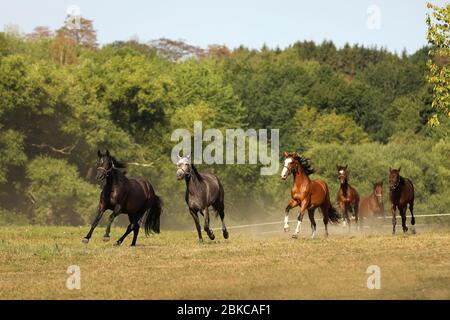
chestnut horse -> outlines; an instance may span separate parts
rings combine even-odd
[[[332,206],[330,200],[328,187],[326,183],[320,179],[312,180],[308,176],[314,172],[309,161],[310,160],[300,156],[295,153],[290,153],[284,152],[284,165],[282,170],[281,177],[284,181],[292,173],[294,182],[291,191],[291,200],[285,210],[285,215],[284,230],[289,231],[289,210],[300,205],[300,211],[297,220],[297,226],[295,232],[292,237],[297,239],[301,229],[301,225],[305,212],[308,211],[309,218],[311,223],[312,237],[316,236],[316,223],[314,219],[314,215],[315,209],[319,207],[323,215],[323,220],[325,227],[325,235],[328,236],[328,231],[327,227],[329,219],[334,223],[338,223],[340,218],[337,212]]]
[[[359,229],[358,220],[358,214],[360,197],[356,189],[351,186],[348,182],[349,178],[348,165],[344,166],[339,166],[338,164],[337,168],[338,174],[338,178],[340,182],[340,188],[337,194],[337,201],[340,206],[343,213],[344,227],[346,221],[348,224],[348,228],[350,231],[350,218],[348,213],[349,209],[353,214],[355,218],[355,222],[357,226],[357,229]]]
[[[408,206],[411,213],[411,223],[414,227],[415,223],[415,218],[413,213],[414,205],[414,187],[412,182],[410,179],[400,176],[400,169],[393,169],[389,168],[390,172],[389,176],[390,196],[392,217],[393,233],[395,235],[396,221],[396,208],[398,208],[401,215],[403,232],[405,233],[408,231],[408,227],[406,225],[406,211]],[[415,233],[415,230],[413,226],[412,232]]]
[[[360,224],[362,224],[364,218],[371,219],[378,218],[376,217],[383,216],[384,218],[383,192],[383,182],[377,182],[373,184],[373,190],[372,194],[367,197],[362,197],[359,204],[359,210],[358,214],[360,219]]]

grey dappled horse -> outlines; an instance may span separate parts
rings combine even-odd
[[[194,165],[190,162],[190,156],[184,157],[178,156],[177,169],[176,175],[178,180],[184,179],[186,183],[186,190],[185,199],[195,223],[198,233],[199,241],[203,242],[201,227],[198,214],[199,211],[205,218],[204,229],[211,240],[215,240],[215,236],[213,232],[210,228],[210,221],[208,207],[211,205],[220,217],[222,224],[223,238],[228,239],[229,235],[224,222],[224,189],[216,175],[205,173],[199,173]]]

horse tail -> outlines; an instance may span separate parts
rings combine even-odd
[[[150,207],[147,211],[144,224],[144,227],[146,235],[149,235],[152,231],[156,233],[160,233],[160,217],[162,210],[162,203],[163,205],[161,198],[156,195],[154,195],[154,199]]]
[[[325,193],[325,208],[328,207],[328,219],[333,223],[339,223],[341,218],[340,214],[338,212],[333,206],[331,203],[330,198],[329,190],[327,185],[324,181],[323,184],[323,185]],[[326,213],[322,211],[323,215],[324,214]]]
[[[333,223],[339,223],[341,218],[341,217],[337,210],[336,210],[331,204],[328,211],[328,216],[329,220]]]

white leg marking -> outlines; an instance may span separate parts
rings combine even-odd
[[[301,221],[297,221],[297,225],[295,230],[295,234],[298,235],[301,231],[301,223],[302,223]]]
[[[284,222],[284,229],[288,229],[289,227],[289,219],[288,215],[285,215]]]

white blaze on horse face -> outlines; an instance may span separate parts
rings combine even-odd
[[[287,168],[292,161],[292,159],[290,158],[286,158],[284,162],[284,166],[282,170],[281,175],[282,178],[286,178],[289,172],[289,170]]]
[[[341,175],[345,174],[344,173],[344,170],[340,170],[339,173]]]

